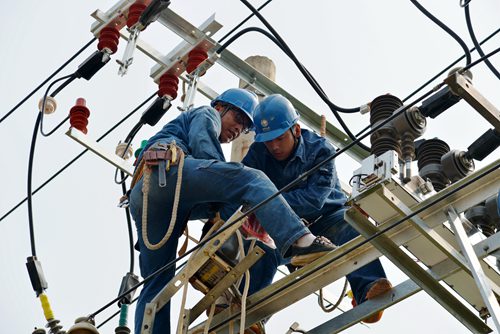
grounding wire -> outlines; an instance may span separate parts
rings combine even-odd
[[[331,265],[337,260],[366,244],[372,240],[398,226],[409,219],[435,205],[464,188],[470,185],[496,170],[500,167],[500,163],[497,164],[488,169],[449,192],[441,196],[429,203],[405,216],[396,222],[377,232],[361,241],[360,243],[345,250],[345,251],[324,263],[304,273],[298,278],[296,280],[292,281],[273,291],[267,298],[271,298],[286,289],[294,285],[296,282],[308,277],[316,271],[324,268],[327,266]],[[239,316],[239,312],[226,319],[221,323],[210,329],[210,330],[215,331],[223,325],[235,319]],[[248,308],[247,312],[249,312],[267,299],[260,299],[254,303]]]
[[[469,6],[468,4],[464,6],[465,15],[467,26],[469,33],[474,45],[481,57],[484,57],[485,55],[479,43],[478,42],[474,32],[470,16]],[[496,68],[494,66],[489,60],[490,59],[486,59],[484,62],[497,78],[500,79],[500,74]]]
[[[91,314],[89,317],[93,318],[100,313],[131,292],[135,290],[172,266],[177,262],[183,259],[195,251],[204,246],[213,239],[244,218],[259,209],[278,196],[294,187],[303,180],[322,167],[326,163],[336,158],[347,151],[352,147],[375,131],[394,119],[417,103],[426,98],[441,86],[437,86],[420,97],[408,105],[399,108],[389,117],[381,122],[367,133],[344,147],[317,164],[313,167],[300,175],[293,181],[281,188],[275,193],[246,211],[239,217],[229,224],[221,228],[212,235],[187,251],[181,256],[169,262],[152,273],[137,284],[132,287]]]
[[[99,142],[106,137],[119,126],[134,114],[141,108],[146,104],[153,98],[156,96],[157,92],[155,92],[137,107],[133,110],[96,140],[96,142]],[[85,149],[64,166],[60,170],[54,174],[37,188],[33,191],[33,195],[43,188],[62,172],[75,162],[89,150]],[[25,202],[27,201],[27,197],[26,197],[0,218],[0,222],[1,221],[11,214],[14,211]]]
[[[222,43],[223,39],[224,40],[230,35],[244,24],[251,18],[256,14],[252,13],[244,19],[227,33],[220,39],[219,38],[218,43]],[[257,11],[259,11],[261,10],[271,2],[273,0],[267,0],[266,2],[259,7],[258,6]]]
[[[434,16],[428,11],[416,0],[410,0],[414,6],[418,8],[422,13],[446,32],[459,43],[462,48],[463,49],[466,56],[466,63],[467,65],[471,63],[471,56],[468,48],[464,41],[452,30]]]
[[[464,54],[449,65],[425,83],[418,88],[404,99],[402,101],[404,102],[412,97],[416,94],[422,89],[451,68],[462,60],[465,56],[465,54]],[[484,44],[486,42],[494,36],[499,32],[500,32],[500,28],[498,28],[481,42],[478,44],[480,45]],[[470,49],[470,53],[477,49],[475,47]]]
[[[31,92],[17,104],[6,114],[1,118],[0,119],[0,124],[32,96],[42,87],[56,75],[87,48],[98,38],[94,37],[88,42],[62,65],[48,77]]]
[[[273,42],[291,59],[314,89],[320,96],[322,94],[326,96],[322,88],[315,79],[310,73],[295,57],[290,50],[287,50],[283,44],[279,42],[277,38],[267,31],[261,28],[257,27],[249,27],[243,29],[234,35],[226,42],[217,49],[216,52],[218,54],[222,53],[227,47],[244,34],[253,31],[258,32],[266,36]],[[334,115],[343,129],[352,140],[356,140],[356,137],[352,133],[346,124],[338,113],[334,111]],[[363,149],[369,152],[370,148],[360,142],[358,145]]]
[[[52,82],[47,88],[42,100],[42,107],[40,113],[41,113],[40,126],[40,133],[45,137],[52,135],[56,131],[68,120],[70,116],[67,116],[53,129],[50,132],[46,133],[43,130],[43,123],[45,111],[46,101],[48,94],[50,90],[54,84],[65,79],[68,79],[63,83],[49,96],[54,97],[65,87],[77,77],[73,74],[71,74],[60,78]]]

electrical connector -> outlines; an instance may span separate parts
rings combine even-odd
[[[37,260],[36,256],[32,256],[27,258],[26,266],[29,274],[30,279],[33,289],[36,293],[37,297],[44,292],[44,290],[48,288],[48,284],[44,276],[43,270],[41,264],[41,262]]]
[[[78,68],[74,75],[78,78],[83,78],[89,81],[110,59],[110,54],[104,51],[95,51],[92,55],[85,60]]]
[[[146,124],[153,126],[157,124],[157,123],[169,109],[171,106],[171,101],[166,98],[157,98],[150,106],[142,115],[140,121],[141,123]]]

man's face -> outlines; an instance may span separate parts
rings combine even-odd
[[[264,144],[268,150],[276,160],[281,161],[288,159],[294,150],[295,142],[300,135],[300,126],[297,124],[291,128],[292,131],[288,130],[280,136],[270,141],[264,142]]]
[[[241,133],[245,131],[249,128],[250,120],[243,112],[234,110],[235,109],[229,109],[224,115],[221,119],[221,133],[218,140],[222,143],[228,143],[236,139]]]

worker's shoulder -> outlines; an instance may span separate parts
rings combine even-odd
[[[329,141],[322,137],[312,131],[305,129],[301,129],[301,135],[303,139],[303,143],[307,150],[321,151],[326,152],[335,153],[336,149]]]

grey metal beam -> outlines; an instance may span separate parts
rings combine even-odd
[[[421,287],[411,280],[406,280],[392,289],[391,294],[388,294],[374,300],[369,300],[346,312],[337,316],[314,328],[308,331],[307,334],[333,334],[338,333],[348,328],[374,313],[387,308],[413,295],[422,290]],[[426,270],[437,279],[442,280],[448,276],[459,271],[461,269],[453,260],[447,259],[442,262],[432,267],[432,270]],[[500,232],[474,245],[474,250],[479,259],[483,259],[497,249],[492,245],[500,246]]]
[[[421,267],[409,256],[404,252],[387,236],[383,234],[372,240],[370,242],[389,259],[402,271],[411,279],[415,282],[450,313],[470,330],[479,333],[486,333],[490,332],[490,328],[459,300],[437,281],[431,274],[427,272]],[[372,224],[361,212],[352,209],[347,211],[345,219],[363,235],[367,238],[377,233],[380,230]]]

